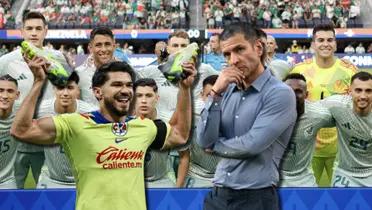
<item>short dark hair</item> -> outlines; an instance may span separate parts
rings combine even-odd
[[[267,39],[267,34],[260,28],[256,28],[257,34],[259,38],[263,38]]]
[[[211,75],[207,77],[203,80],[202,86],[203,84],[203,88],[207,85],[212,85],[212,87],[215,83],[218,77],[218,75]]]
[[[134,91],[136,91],[138,87],[143,87],[147,86],[152,87],[154,92],[157,93],[158,91],[158,87],[154,79],[150,78],[140,78],[142,79],[138,79],[134,84]]]
[[[290,79],[295,79],[304,81],[306,84],[306,79],[302,74],[296,73],[290,73],[290,74],[286,76],[283,80],[283,82],[284,82]]]
[[[237,23],[233,23],[225,27],[221,34],[220,35],[220,41],[224,41],[228,39],[237,34],[240,34],[244,35],[245,40],[249,41],[252,45],[257,40],[261,38],[266,38],[266,33],[262,30],[256,27],[255,27],[248,23],[244,23],[238,22]],[[264,45],[262,42],[263,51],[262,55],[260,59],[262,64],[264,64],[266,56],[266,50]]]
[[[44,26],[48,25],[47,24],[45,17],[39,12],[27,10],[26,9],[24,13],[23,14],[22,21],[23,25],[27,20],[34,19],[41,19],[43,22]]]
[[[18,88],[18,84],[17,80],[8,74],[5,75],[1,76],[0,77],[0,81],[9,81],[15,83]]]
[[[185,30],[179,29],[180,30],[175,30],[173,33],[169,34],[168,38],[168,42],[172,37],[175,37],[187,39],[189,40],[190,39],[188,34]]]
[[[353,75],[351,79],[351,83],[354,83],[352,82],[356,79],[362,80],[360,81],[365,81],[372,80],[372,74],[368,73],[370,72],[361,71]]]
[[[123,61],[114,61],[103,65],[96,70],[93,76],[92,81],[92,87],[100,87],[109,79],[108,77],[108,73],[111,72],[125,72],[129,74],[133,82],[134,80],[135,82],[135,73],[132,67],[127,63]]]
[[[108,27],[104,26],[100,26],[95,28],[91,31],[90,36],[90,41],[92,41],[95,37],[97,35],[103,35],[108,36],[113,39],[114,39],[114,36],[112,30]]]
[[[73,71],[68,79],[68,82],[76,82],[74,83],[78,84],[80,80],[80,78],[76,71]]]
[[[314,42],[315,34],[319,31],[329,31],[333,32],[333,33],[335,37],[335,30],[333,25],[328,23],[324,24],[320,24],[316,25],[313,29],[312,35],[312,39]]]

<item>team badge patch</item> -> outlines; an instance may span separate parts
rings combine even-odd
[[[113,123],[112,128],[113,135],[114,134],[118,136],[122,136],[126,135],[127,131],[127,123],[124,123],[121,122],[117,123]]]

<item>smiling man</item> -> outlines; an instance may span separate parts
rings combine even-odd
[[[23,188],[25,180],[28,174],[30,167],[36,183],[37,183],[41,168],[44,162],[44,156],[43,147],[31,144],[19,143],[17,149],[17,156],[15,166],[15,170],[18,188]],[[5,55],[0,58],[0,76],[8,74],[17,80],[20,93],[20,100],[22,101],[24,97],[28,94],[31,89],[33,82],[33,76],[23,58],[21,50],[18,49]],[[31,43],[38,48],[43,48],[43,43],[48,31],[47,23],[45,18],[40,12],[25,12],[22,21],[23,24],[21,29],[21,33],[24,40]],[[45,81],[45,84],[38,99],[38,103],[45,99],[49,99],[53,97],[53,86],[49,81]],[[66,62],[64,57],[61,52],[45,48],[44,50],[54,55],[55,58],[62,63]],[[37,105],[35,114],[37,114],[39,105]]]
[[[335,57],[334,53],[337,49],[335,31],[332,25],[326,24],[314,26],[311,46],[315,52],[314,58],[305,61],[295,66],[291,73],[300,73],[304,75],[307,81],[307,86],[309,93],[307,98],[311,101],[316,101],[335,94],[344,94],[348,92],[351,77],[357,70],[355,66],[348,61]],[[316,148],[313,159],[312,165],[316,179],[318,184],[324,169],[326,170],[330,182],[332,175],[332,168],[336,156],[337,148],[336,139],[337,141],[337,133],[335,128],[330,128],[326,129],[321,129],[316,138],[317,138]]]
[[[334,119],[338,132],[339,139],[338,158],[338,164],[335,165],[334,174],[332,178],[332,187],[372,187],[372,112],[372,75],[367,72],[357,72],[351,79],[350,93],[352,102],[347,106],[334,106],[329,109]],[[328,99],[331,101],[342,101],[339,97],[333,97]]]
[[[191,124],[191,98],[190,87],[193,83],[196,72],[194,67],[184,65],[184,71],[190,73],[188,77],[179,82],[179,91],[177,108],[173,115],[173,120],[169,124],[159,120],[153,120],[128,116],[128,112],[133,96],[133,83],[135,76],[133,69],[126,62],[111,62],[101,66],[95,73],[92,80],[92,84],[95,96],[99,101],[99,110],[83,114],[75,113],[58,115],[53,117],[46,117],[33,121],[32,117],[34,113],[30,110],[36,106],[36,101],[46,76],[44,69],[46,62],[41,57],[36,57],[32,60],[27,60],[35,79],[31,90],[25,99],[16,115],[10,133],[22,141],[44,144],[60,143],[63,147],[72,164],[77,188],[76,205],[76,210],[127,209],[146,210],[146,203],[144,185],[144,162],[146,150],[150,147],[156,149],[165,149],[186,143],[189,135]]]
[[[104,26],[95,28],[91,32],[90,37],[90,41],[88,47],[91,54],[83,64],[76,68],[77,73],[81,79],[79,85],[81,92],[81,98],[82,100],[95,105],[98,106],[98,103],[93,93],[91,80],[94,74],[97,69],[104,64],[114,60],[115,42],[114,36],[112,30],[107,27]]]
[[[18,106],[14,103],[19,97],[18,85],[17,80],[8,75],[3,75],[5,76],[0,76],[0,189],[17,189],[16,182],[14,172],[14,164],[16,156],[16,147],[17,143],[10,135],[10,128],[15,116]]]

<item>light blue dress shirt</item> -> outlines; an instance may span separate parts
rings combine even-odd
[[[239,90],[235,84],[231,84],[223,95],[223,97],[218,99],[210,97],[202,114],[198,126],[198,135],[197,142],[201,147],[212,149],[218,155],[223,157],[219,163],[213,181],[215,185],[227,187],[235,189],[257,189],[276,185],[279,179],[278,168],[283,154],[289,141],[297,117],[295,96],[291,88],[271,75],[269,69],[266,69],[252,84],[246,91]]]

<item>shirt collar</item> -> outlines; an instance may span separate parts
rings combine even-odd
[[[92,116],[91,119],[97,123],[98,124],[103,124],[114,123],[108,120],[97,110],[98,111],[95,111],[91,112]],[[135,118],[136,117],[131,116],[127,116],[125,120],[125,122],[127,122]]]
[[[256,90],[260,92],[265,84],[271,76],[270,70],[267,67],[260,76],[253,82],[251,86],[256,89]]]

